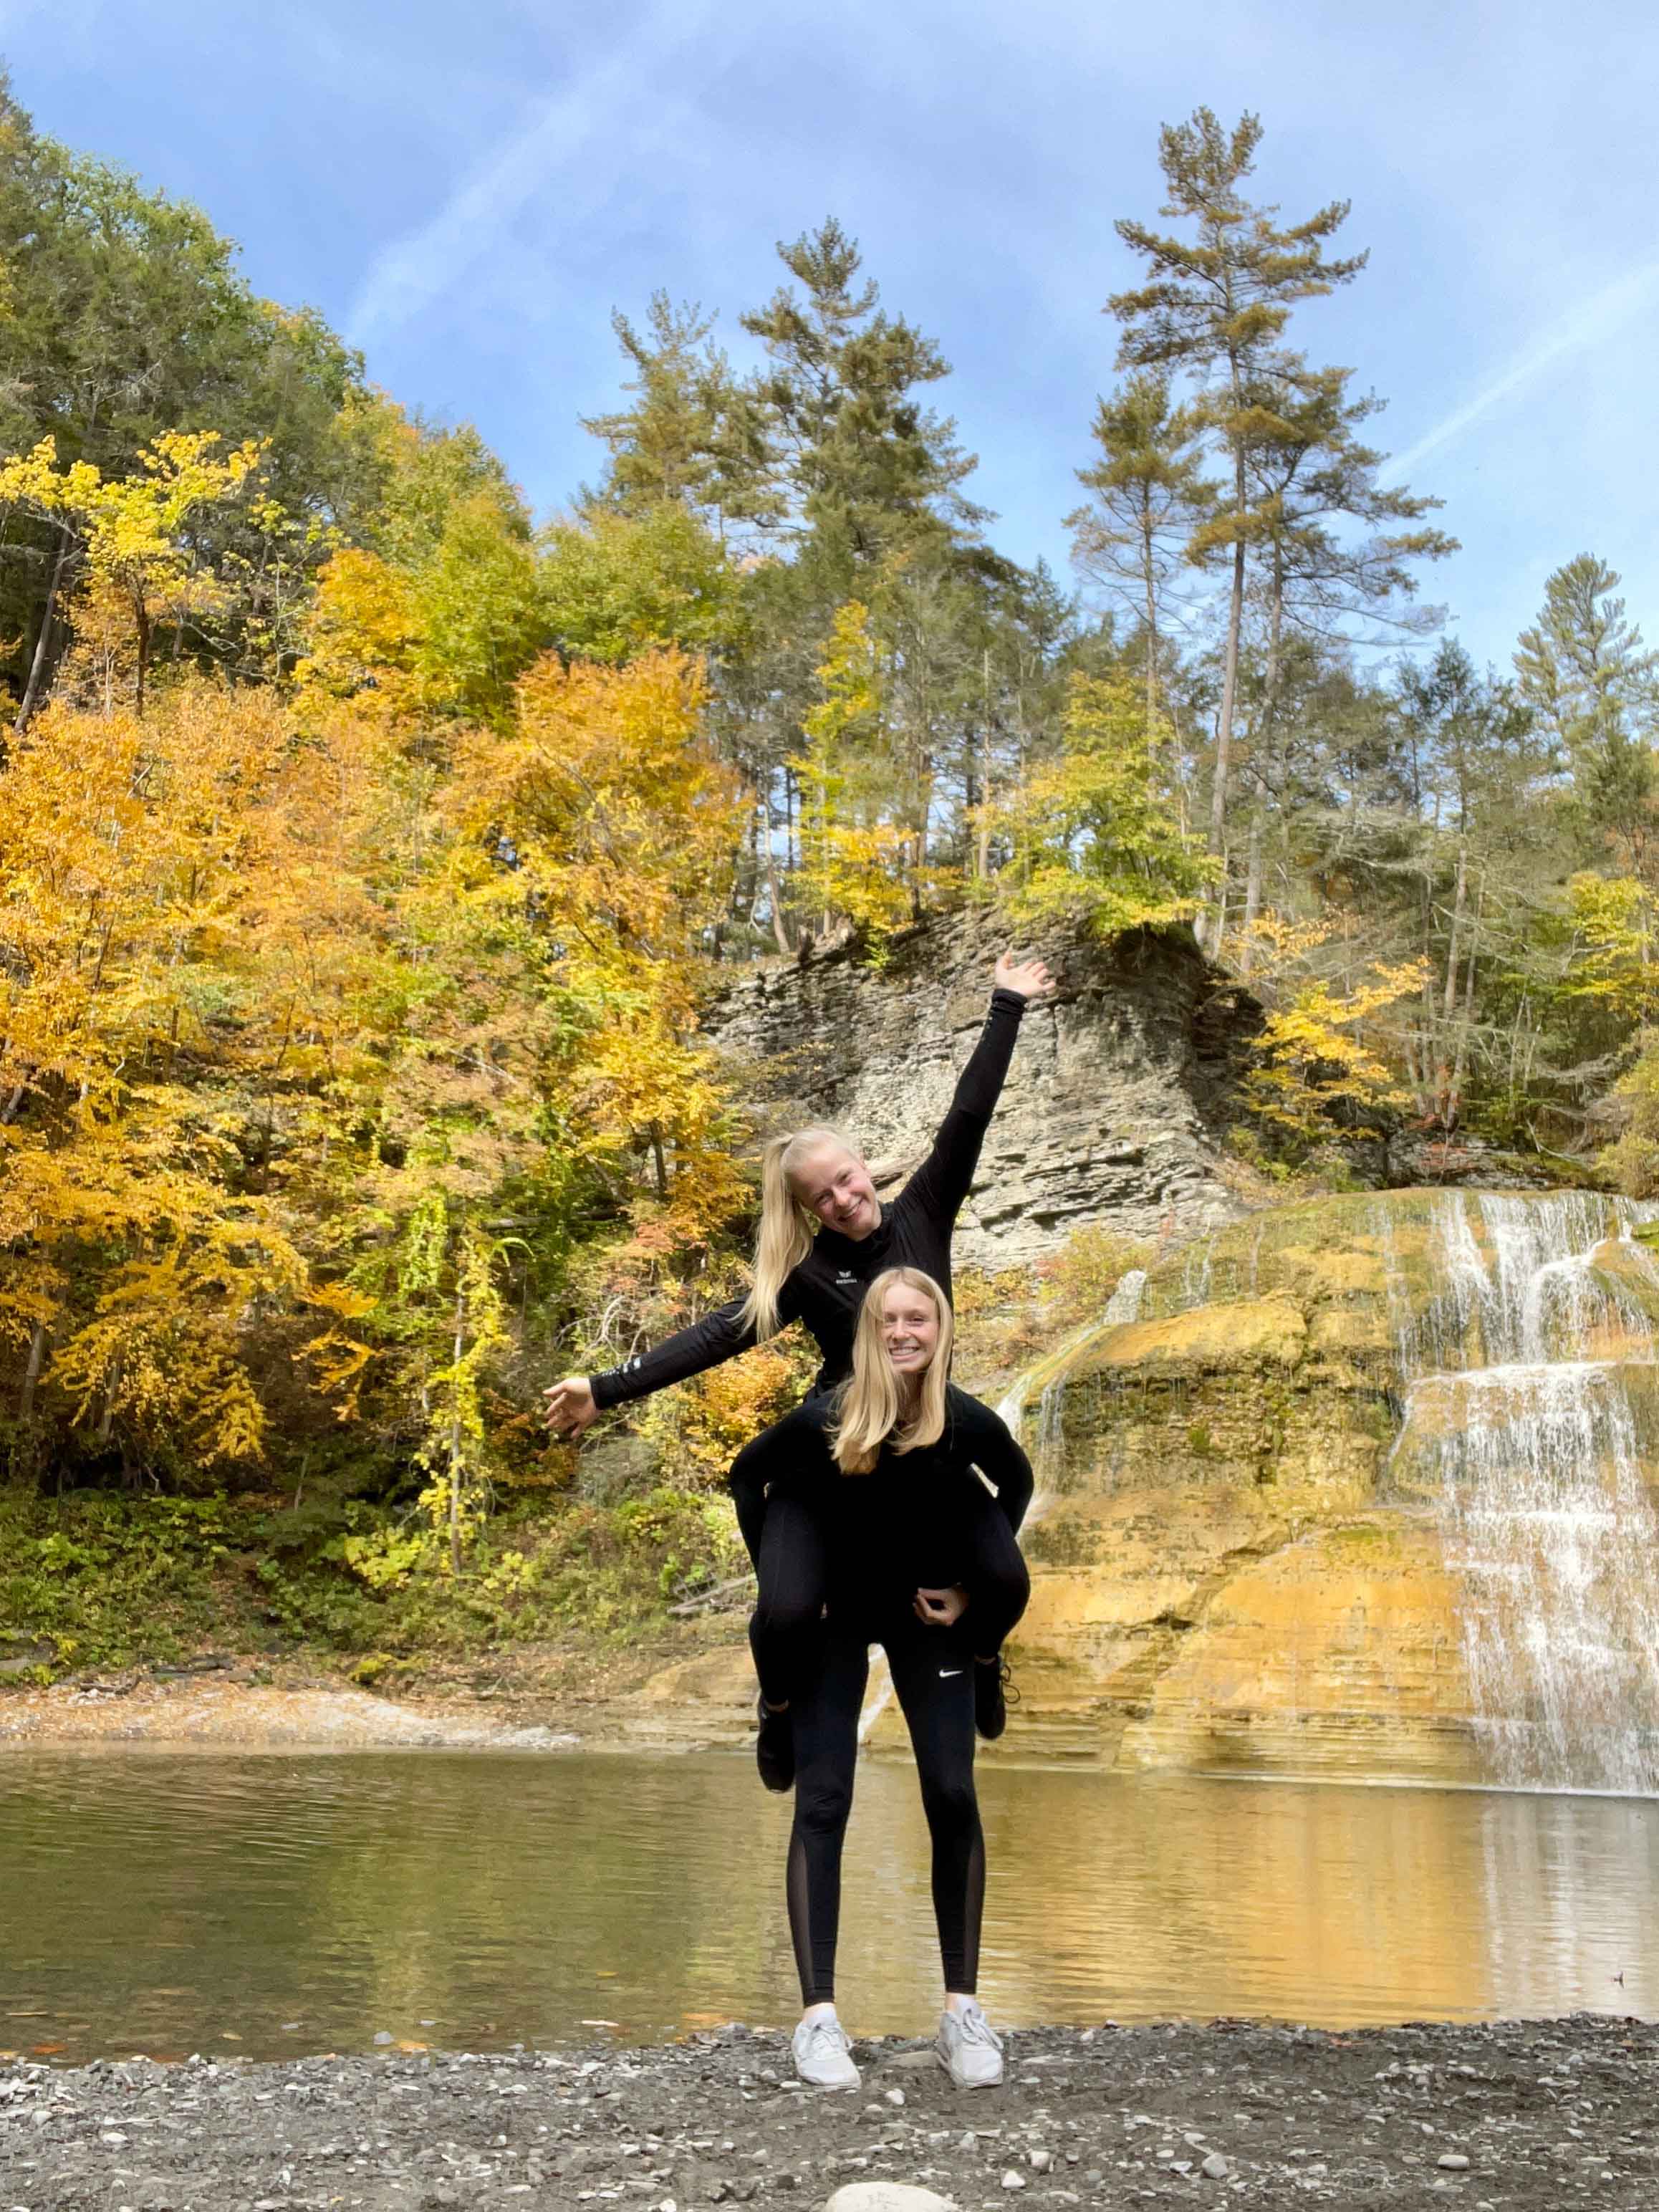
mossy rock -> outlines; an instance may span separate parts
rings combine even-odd
[[[1291,1370],[1299,1363],[1306,1346],[1307,1325],[1297,1308],[1280,1299],[1200,1307],[1160,1320],[1123,1324],[1104,1334],[1081,1358],[1073,1373],[1079,1379],[1092,1373],[1158,1382],[1186,1380],[1206,1375]]]

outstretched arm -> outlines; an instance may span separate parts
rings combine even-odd
[[[997,962],[990,1012],[974,1050],[959,1079],[952,1101],[927,1158],[906,1187],[904,1200],[948,1225],[953,1224],[971,1185],[988,1123],[1000,1099],[1026,1004],[1030,998],[1048,994],[1054,985],[1042,962],[1016,963],[1009,953]]]
[[[758,1340],[754,1328],[741,1320],[744,1301],[734,1299],[650,1349],[599,1374],[566,1377],[546,1392],[548,1422],[560,1434],[579,1435],[601,1412],[691,1376],[750,1349]],[[780,1301],[780,1317],[785,1322],[796,1317],[789,1285],[786,1282]]]

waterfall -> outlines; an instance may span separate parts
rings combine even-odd
[[[1216,1233],[1212,1230],[1188,1249],[1184,1261],[1182,1283],[1182,1310],[1191,1310],[1208,1303],[1211,1289]]]
[[[1430,1300],[1414,1314],[1392,1279],[1389,1295],[1407,1399],[1396,1459],[1417,1464],[1443,1519],[1447,1562],[1462,1583],[1462,1647],[1474,1710],[1496,1778],[1519,1786],[1659,1791],[1659,1522],[1638,1448],[1640,1397],[1656,1374],[1655,1328],[1643,1304],[1597,1256],[1659,1281],[1631,1227],[1656,1210],[1573,1192],[1540,1197],[1448,1193],[1437,1196],[1429,1225]],[[1390,1231],[1382,1240],[1391,1278],[1401,1268]]]
[[[1134,1322],[1139,1316],[1148,1275],[1144,1268],[1127,1269],[1115,1288],[1098,1319],[1070,1334],[1053,1352],[1021,1374],[997,1406],[996,1411],[1018,1441],[1025,1445],[1033,1463],[1037,1486],[1028,1516],[1029,1526],[1052,1501],[1050,1477],[1058,1468],[1064,1443],[1063,1407],[1066,1386],[1076,1354],[1109,1329]],[[1027,1416],[1034,1392],[1036,1398],[1036,1420],[1028,1436]]]

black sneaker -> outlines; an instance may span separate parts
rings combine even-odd
[[[1006,1724],[1008,1703],[1019,1703],[1019,1692],[1012,1686],[1010,1667],[1006,1658],[1000,1656],[993,1662],[975,1662],[975,1719],[977,1734],[987,1741],[995,1741],[1003,1734]]]
[[[775,1711],[769,1708],[763,1695],[757,1700],[758,1729],[756,1748],[757,1763],[763,1784],[773,1792],[786,1793],[793,1786],[795,1763],[792,1716],[787,1709]]]

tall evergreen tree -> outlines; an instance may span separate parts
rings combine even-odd
[[[1613,834],[1628,838],[1640,864],[1648,842],[1648,817],[1656,784],[1653,744],[1659,715],[1659,653],[1644,648],[1640,629],[1627,618],[1618,574],[1595,556],[1585,552],[1554,572],[1547,580],[1544,605],[1535,623],[1522,634],[1514,660],[1522,694],[1557,741],[1572,775],[1574,799],[1587,831],[1598,842]]]
[[[1191,238],[1159,231],[1132,220],[1116,223],[1119,237],[1146,263],[1147,282],[1114,295],[1107,307],[1122,325],[1119,359],[1123,368],[1189,374],[1201,386],[1201,405],[1226,454],[1229,482],[1208,528],[1210,546],[1229,546],[1231,574],[1210,826],[1212,849],[1222,852],[1244,611],[1247,554],[1255,522],[1249,464],[1263,428],[1252,391],[1296,304],[1352,280],[1365,264],[1365,254],[1329,259],[1325,247],[1347,216],[1349,203],[1332,201],[1297,224],[1283,226],[1274,205],[1251,204],[1243,192],[1262,134],[1259,118],[1247,112],[1231,132],[1204,106],[1184,123],[1161,131],[1159,155],[1167,188],[1163,214],[1191,227]]]
[[[754,386],[736,378],[724,353],[713,343],[714,319],[692,304],[673,304],[665,290],[653,294],[643,331],[617,310],[611,325],[633,371],[624,387],[634,395],[631,406],[583,420],[583,427],[610,448],[610,465],[599,499],[625,514],[637,516],[664,502],[677,501],[705,515],[723,539],[732,526],[768,524],[777,520],[779,497],[765,404]]]
[[[743,315],[743,326],[764,343],[773,363],[763,386],[786,459],[797,528],[825,538],[860,568],[919,538],[974,529],[988,517],[957,489],[977,465],[956,442],[955,422],[925,408],[916,393],[951,373],[936,344],[908,323],[879,311],[874,280],[858,281],[863,261],[857,245],[832,217],[818,229],[777,249],[798,288],[781,287],[765,308]]]
[[[1169,582],[1213,495],[1201,465],[1202,422],[1194,408],[1174,404],[1169,375],[1151,370],[1131,376],[1110,398],[1099,400],[1092,432],[1102,458],[1076,474],[1092,498],[1066,517],[1076,566],[1129,610],[1143,632],[1146,726],[1150,732],[1158,719],[1159,666],[1164,640],[1164,607]]]

